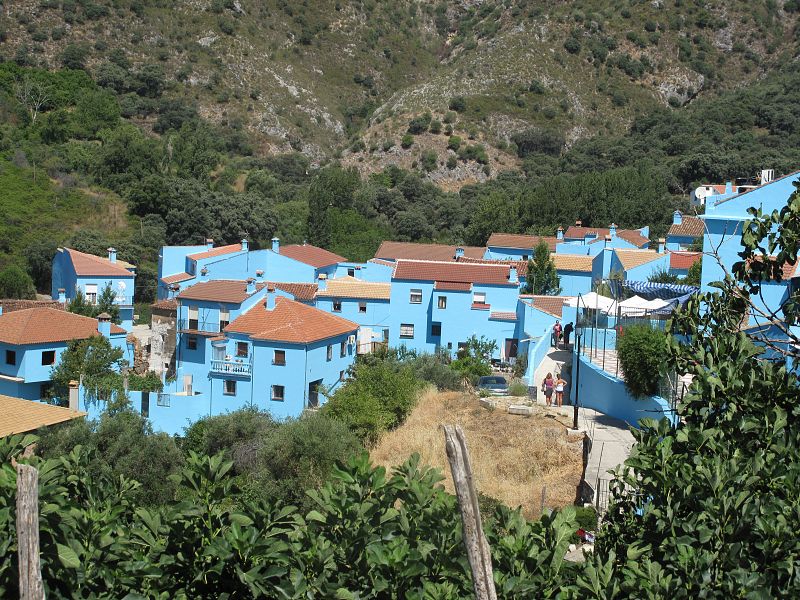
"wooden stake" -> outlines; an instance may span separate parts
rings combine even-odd
[[[444,429],[447,453],[462,519],[463,536],[472,573],[476,600],[498,600],[494,584],[490,549],[483,532],[477,495],[474,485],[469,457],[464,435],[460,426],[445,425]]]
[[[40,559],[38,502],[38,471],[34,467],[23,464],[17,464],[17,514],[16,521],[18,544],[18,563],[20,600],[44,600],[45,596],[41,574]]]

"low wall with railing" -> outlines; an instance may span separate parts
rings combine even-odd
[[[544,331],[541,338],[531,340],[528,347],[528,362],[526,376],[527,382],[529,386],[536,386],[535,375],[539,366],[551,348],[551,341],[553,326],[549,326]]]

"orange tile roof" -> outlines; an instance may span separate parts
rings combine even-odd
[[[682,269],[680,270],[688,269],[696,262],[702,258],[702,252],[694,252],[674,251],[669,253],[670,255],[670,268],[673,269]]]
[[[368,262],[373,263],[385,266],[393,267],[395,262],[391,261],[382,259],[373,258],[366,262]]]
[[[388,241],[383,241],[373,257],[376,259],[407,259],[441,261],[454,260],[457,246],[451,245],[428,243],[419,243]],[[460,246],[464,251],[464,255],[476,258],[482,258],[486,249],[482,247]]]
[[[500,264],[473,264],[458,262],[439,262],[429,261],[399,260],[395,267],[393,279],[402,280],[444,281],[452,282],[475,283],[497,285],[516,285],[509,282],[509,266]]]
[[[543,241],[547,244],[550,251],[555,251],[556,246],[559,241],[556,236],[539,236],[519,234],[497,233],[492,233],[487,242],[487,246],[520,249],[527,249],[531,250],[537,246]]]
[[[616,249],[614,250],[625,271],[659,259],[667,255],[663,253],[661,255],[654,250],[630,249]]]
[[[225,333],[239,333],[248,335],[252,339],[291,343],[306,344],[338,336],[355,333],[358,329],[358,324],[307,305],[279,296],[275,300],[274,310],[267,310],[262,301],[229,324],[225,329]]]
[[[442,291],[452,291],[467,292],[472,290],[472,284],[468,282],[457,282],[439,281],[434,282],[434,289]]]
[[[329,297],[346,298],[390,300],[391,283],[385,283],[368,282],[348,276],[338,278],[329,280],[325,290],[319,290],[316,297]]]
[[[211,280],[197,283],[183,290],[177,297],[180,300],[194,300],[240,304],[253,294],[247,292],[247,282],[243,280]],[[261,282],[256,285],[256,291],[262,289],[266,286],[266,282]]]
[[[493,320],[513,321],[517,321],[517,316],[515,312],[505,312],[499,311],[497,312],[491,312],[489,318]]]
[[[58,249],[68,254],[77,275],[84,276],[134,277],[134,274],[127,267],[134,268],[132,264],[122,261],[118,261],[113,263],[106,257],[97,256],[68,248]]]
[[[15,345],[27,345],[64,342],[74,340],[86,339],[98,334],[98,320],[57,309],[44,307],[21,310],[0,315],[0,342]],[[111,334],[126,334],[125,330],[112,323],[111,328]]]
[[[524,260],[504,260],[482,259],[477,259],[466,257],[461,257],[458,262],[462,263],[492,265],[503,265],[516,267],[518,277],[523,279],[527,276],[528,261]]]
[[[167,276],[161,278],[161,281],[166,284],[180,283],[181,282],[193,279],[195,277],[188,273],[182,272]]]
[[[32,431],[47,426],[87,416],[86,412],[69,410],[71,409],[31,400],[27,400],[0,395],[0,438],[15,434]]]
[[[560,254],[551,254],[554,263],[557,271],[570,271],[591,272],[592,270],[593,257],[584,255]]]
[[[188,255],[188,259],[197,260],[205,259],[241,251],[243,246],[240,242],[236,244],[233,244],[214,248],[201,252]]]
[[[152,309],[159,310],[173,311],[177,309],[177,301],[174,299],[165,299],[153,303],[151,306]]]
[[[649,244],[650,240],[646,237],[642,235],[639,231],[635,230],[617,230],[617,236],[626,241],[634,245],[639,248],[641,248]]]
[[[290,245],[280,248],[280,254],[309,265],[315,268],[321,268],[342,262],[347,262],[347,259],[329,251],[309,244],[304,244],[300,245]]]
[[[534,308],[558,318],[562,317],[563,306],[565,301],[570,297],[562,296],[532,295],[521,295],[520,298],[526,301],[526,303]]]
[[[681,224],[672,224],[666,235],[670,236],[692,237],[695,238],[703,236],[705,231],[704,223],[701,219],[694,217],[683,215]]]
[[[606,236],[611,234],[610,228],[603,228],[585,227],[575,225],[568,227],[564,235],[565,239],[573,240],[585,238],[587,234],[594,234],[598,239],[603,240]],[[622,239],[640,248],[648,244],[650,240],[645,237],[637,230],[617,229],[616,235]]]
[[[283,291],[292,295],[296,301],[311,301],[314,299],[317,292],[317,284],[312,283],[290,282],[271,282],[270,284]]]
[[[798,265],[800,265],[800,259],[793,263],[786,262],[782,265],[781,270],[781,274],[782,280],[790,279],[798,275]],[[760,262],[764,259],[760,256],[757,256],[752,259],[748,260],[748,266],[753,259]],[[770,256],[769,259],[772,263],[776,261],[776,256]]]
[[[64,304],[62,304],[56,300],[37,300],[15,299],[0,299],[0,307],[2,307],[2,312],[6,313],[33,308],[46,307],[64,311],[66,308]]]

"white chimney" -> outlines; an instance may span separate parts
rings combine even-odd
[[[274,285],[268,285],[265,303],[265,307],[268,312],[274,310],[276,302],[276,298],[275,289]]]
[[[762,185],[774,181],[774,169],[762,169],[760,178]]]
[[[512,265],[509,270],[509,282],[512,283],[518,283],[519,281],[518,277],[517,268],[516,267]]]
[[[457,246],[455,250],[455,258],[458,259],[464,256],[464,248],[460,246]]]
[[[58,302],[61,304],[65,304],[66,302],[65,288],[59,288],[57,292],[58,292]]]
[[[272,247],[272,251],[276,253],[276,254],[280,252],[280,243],[279,238],[275,237],[271,239]]]
[[[117,258],[117,252],[115,248],[111,247],[107,248],[108,254],[108,259],[111,263],[115,263]]]
[[[658,241],[658,253],[660,254],[664,253],[665,247],[665,239],[663,238],[659,238]]]
[[[98,332],[105,337],[108,338],[110,337],[111,327],[111,316],[104,312],[97,316],[98,322]]]
[[[247,282],[246,289],[246,293],[249,295],[253,294],[256,290],[255,279],[253,278],[248,278],[246,284]]]
[[[673,214],[673,224],[676,225],[680,225],[682,222],[682,214],[679,210],[675,210]]]
[[[249,244],[247,239],[242,239],[241,242],[241,246],[243,251],[247,252],[249,248]]]
[[[207,238],[205,241],[205,242],[207,249],[212,249],[214,245],[214,240],[211,238]]]
[[[69,397],[68,406],[71,411],[79,411],[79,384],[76,380],[72,380],[68,382],[69,392]]]
[[[325,273],[321,273],[318,277],[318,290],[321,291],[325,291],[327,288],[327,276]]]
[[[617,226],[613,221],[609,228],[610,235],[613,237],[616,236],[617,232]]]
[[[557,230],[557,240],[563,240],[564,238],[564,231],[563,227],[559,226]]]

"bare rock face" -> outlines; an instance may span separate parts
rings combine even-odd
[[[656,89],[665,103],[684,105],[690,101],[703,89],[705,80],[703,75],[687,69],[681,69],[675,68],[670,73],[665,73]]]

